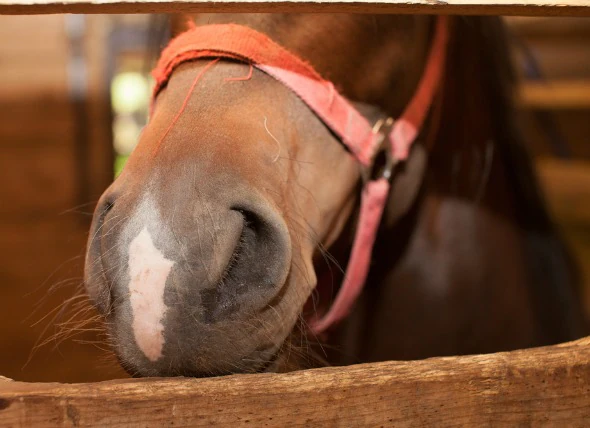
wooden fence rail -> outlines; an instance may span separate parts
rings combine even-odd
[[[336,368],[327,368],[280,374],[235,375],[226,377],[203,379],[130,379],[89,384],[29,383],[0,381],[0,426],[11,426],[193,426],[249,424],[253,426],[296,426],[300,425],[365,426],[394,425],[398,426],[501,425],[588,426],[590,419],[590,337],[577,341],[549,347],[485,355],[437,358],[408,362],[387,362]]]
[[[0,14],[80,13],[166,13],[227,12],[347,12],[382,13],[443,14],[472,15],[510,15],[533,16],[590,16],[590,0],[455,0],[257,0],[118,0],[0,0]]]

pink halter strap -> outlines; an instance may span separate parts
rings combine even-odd
[[[424,72],[413,97],[399,119],[376,129],[334,87],[332,82],[324,80],[309,64],[277,44],[265,35],[247,27],[231,24],[195,27],[173,39],[163,52],[153,73],[156,82],[152,101],[167,83],[174,69],[181,63],[201,58],[228,58],[251,64],[285,85],[304,101],[307,105],[342,142],[363,167],[370,170],[378,152],[384,149],[392,165],[407,158],[410,148],[422,126],[442,79],[448,36],[448,17],[440,16],[437,20],[434,38]],[[369,268],[372,250],[376,234],[389,193],[389,175],[391,171],[386,169],[385,176],[374,180],[366,179],[362,193],[360,216],[353,246],[343,283],[333,304],[323,318],[311,322],[312,332],[320,333],[346,316],[363,288]]]

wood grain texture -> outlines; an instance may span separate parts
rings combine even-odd
[[[380,0],[325,0],[321,1],[299,0],[216,0],[137,0],[133,1],[99,0],[0,0],[0,14],[81,13],[186,13],[209,12],[342,12],[387,13],[436,14],[480,15],[559,16],[590,16],[590,0],[536,0],[532,1],[518,0]]]
[[[0,382],[0,426],[160,426],[164,425],[193,426],[249,424],[253,426],[365,426],[394,425],[398,426],[501,425],[587,426],[590,416],[590,337],[577,341],[550,347],[485,355],[438,358],[409,362],[387,362],[336,368],[326,368],[283,374],[238,375],[205,379],[131,379],[89,384],[73,384]]]

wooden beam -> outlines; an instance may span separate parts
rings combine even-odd
[[[252,426],[291,426],[296,425],[365,426],[394,425],[398,426],[501,425],[587,426],[590,416],[590,337],[573,342],[549,347],[503,353],[458,357],[435,358],[421,361],[376,363],[337,368],[326,368],[282,374],[237,375],[219,378],[197,379],[130,379],[90,384],[75,384],[0,382],[0,426],[160,426],[196,426],[248,424]]]
[[[590,80],[575,80],[573,81],[558,81],[536,82],[528,81],[521,84],[518,90],[516,102],[520,107],[527,108],[553,110],[564,109],[590,109]]]
[[[0,14],[84,13],[173,13],[220,12],[342,12],[432,14],[551,16],[590,16],[590,0],[536,0],[532,1],[520,0],[367,0],[218,0],[127,0],[123,1],[113,0],[0,0]]]

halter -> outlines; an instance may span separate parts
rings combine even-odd
[[[173,39],[163,52],[153,73],[156,82],[151,103],[167,83],[176,67],[185,62],[202,58],[225,58],[247,63],[271,76],[286,86],[300,98],[344,144],[362,167],[363,186],[360,213],[351,254],[342,285],[331,307],[323,317],[312,322],[311,329],[314,333],[322,332],[345,317],[349,312],[364,285],[369,269],[373,245],[388,196],[393,168],[398,162],[406,160],[411,147],[420,131],[441,82],[445,62],[448,37],[448,17],[438,16],[434,37],[424,71],[415,93],[402,114],[396,121],[390,118],[372,124],[335,89],[332,82],[324,80],[310,65],[263,34],[247,27],[231,24],[201,26],[192,28]],[[375,178],[375,160],[379,154],[385,154],[386,164]]]

